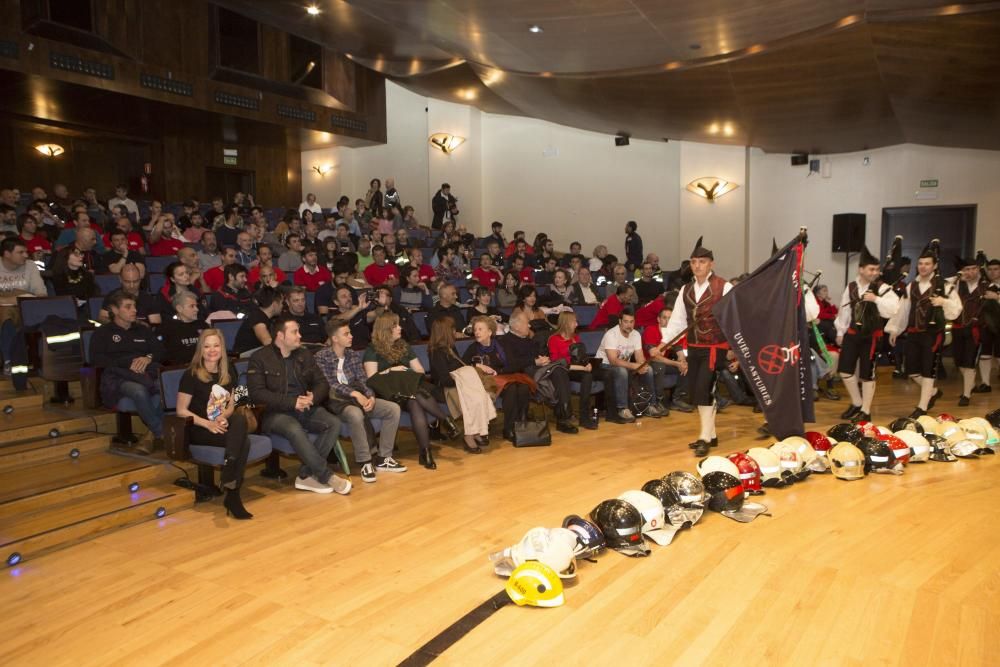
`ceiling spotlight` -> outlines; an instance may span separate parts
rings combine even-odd
[[[317,16],[320,12],[319,8],[315,5],[309,5],[306,9],[307,13],[312,16]]]
[[[539,34],[543,32],[543,28],[537,25],[531,25],[528,29],[531,33],[535,34]]]
[[[734,190],[739,187],[737,184],[730,182],[718,177],[713,177],[709,176],[696,179],[690,182],[685,188],[694,194],[709,200],[714,201],[725,194]]]
[[[35,150],[44,155],[50,157],[54,157],[62,154],[66,151],[61,145],[55,144],[41,144],[34,146]]]

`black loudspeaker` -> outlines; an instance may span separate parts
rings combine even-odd
[[[790,161],[792,166],[802,166],[808,164],[808,154],[792,154]]]
[[[843,213],[833,215],[832,248],[832,252],[860,252],[865,243],[866,214],[857,213]]]
[[[617,135],[615,138],[615,146],[620,147],[624,146],[628,146],[630,142],[630,139],[628,135]]]

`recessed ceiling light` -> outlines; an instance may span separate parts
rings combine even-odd
[[[319,8],[315,5],[309,5],[306,9],[307,13],[312,16],[317,16],[320,12]]]
[[[537,25],[531,25],[528,29],[530,33],[538,34],[543,32],[543,28]]]

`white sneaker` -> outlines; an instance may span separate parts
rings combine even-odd
[[[310,491],[315,493],[326,494],[332,493],[334,489],[328,484],[324,484],[318,481],[315,477],[310,476],[306,478],[296,477],[295,488],[299,490]]]
[[[330,488],[335,492],[341,495],[345,495],[349,494],[352,488],[352,483],[348,480],[335,475],[331,475],[328,483]]]

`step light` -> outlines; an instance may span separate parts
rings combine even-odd
[[[130,493],[134,493],[138,492],[140,488],[140,484],[138,482],[134,482],[130,484],[128,488]]]
[[[167,512],[166,508],[162,506],[161,506],[156,509],[155,513],[155,517],[159,519],[160,518],[164,518],[162,517],[166,516]]]
[[[13,567],[19,564],[22,560],[21,554],[17,552],[14,552],[7,556],[6,563],[8,567]]]
[[[77,448],[72,448],[69,453],[70,458],[73,459],[78,459],[80,455],[80,450]]]

